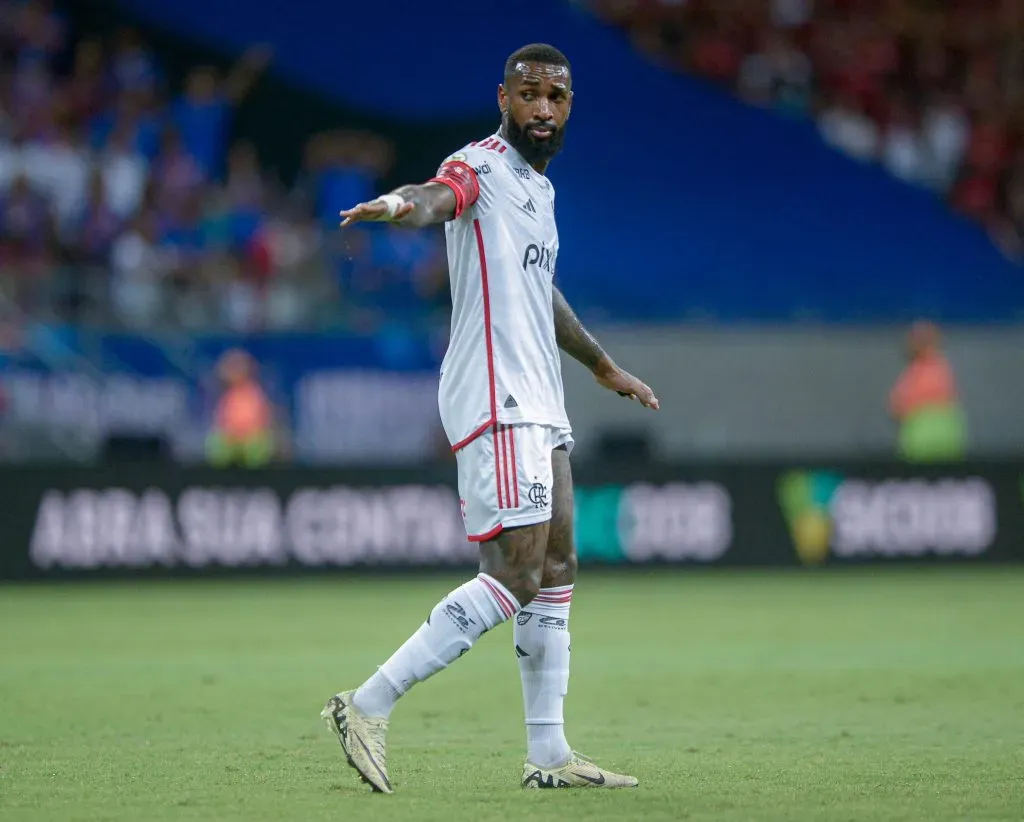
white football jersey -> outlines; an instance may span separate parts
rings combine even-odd
[[[568,429],[552,305],[553,279],[558,250],[558,237],[554,213],[554,188],[548,179],[530,166],[498,133],[486,139],[469,145],[444,161],[465,163],[475,170],[479,186],[479,198],[445,226],[453,308],[450,343],[441,367],[439,395],[440,416],[447,435],[455,451],[496,423],[535,423]]]

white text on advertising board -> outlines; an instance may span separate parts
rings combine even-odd
[[[476,547],[467,542],[455,492],[447,486],[408,485],[382,488],[298,488],[285,499],[271,489],[189,487],[176,498],[157,488],[138,492],[118,488],[48,491],[41,500],[29,548],[36,567],[76,569],[161,566],[204,566],[214,564],[235,567],[297,563],[305,565],[346,565],[381,562],[413,563],[464,562],[476,556]]]
[[[915,556],[927,554],[975,556],[989,549],[996,535],[997,519],[995,496],[990,484],[981,478],[944,479],[933,482],[922,480],[887,480],[879,482],[848,480],[841,484],[832,500],[831,511],[834,526],[833,549],[836,556]]]
[[[619,514],[620,538],[625,555],[636,562],[655,559],[713,561],[724,555],[732,541],[731,501],[728,491],[718,483],[702,482],[693,484],[673,483],[662,486],[635,484],[626,487],[621,497]]]

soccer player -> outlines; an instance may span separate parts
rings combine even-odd
[[[359,221],[385,221],[412,228],[445,223],[453,305],[450,343],[440,372],[439,405],[442,422],[457,459],[459,492],[468,538],[480,546],[480,574],[441,599],[418,630],[358,689],[337,694],[328,701],[321,715],[339,738],[349,763],[377,792],[393,792],[386,765],[386,733],[392,708],[406,692],[464,655],[485,632],[511,619],[523,690],[528,751],[521,784],[526,788],[635,787],[638,779],[604,769],[572,750],[563,733],[563,702],[568,687],[570,640],[568,621],[577,565],[573,535],[573,489],[569,455],[573,442],[563,399],[559,347],[590,369],[599,384],[656,411],[660,403],[648,386],[616,365],[584,327],[553,283],[558,247],[553,188],[544,171],[562,146],[573,97],[571,71],[565,55],[547,44],[523,46],[508,58],[497,94],[502,126],[495,134],[472,143],[444,160],[435,176],[422,185],[409,185],[340,213],[343,227]]]

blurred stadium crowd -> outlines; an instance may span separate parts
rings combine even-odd
[[[445,317],[449,301],[441,232],[389,232],[376,226],[337,232],[337,210],[372,196],[394,162],[392,146],[378,135],[341,131],[314,134],[308,141],[299,178],[287,185],[268,171],[252,144],[233,139],[233,114],[272,59],[268,49],[254,47],[226,72],[199,65],[184,77],[171,76],[159,55],[130,27],[102,39],[74,31],[51,0],[0,0],[0,321],[21,315],[149,328],[158,325],[243,331],[334,326],[371,330],[386,318],[430,322]],[[790,116],[815,117],[823,139],[856,159],[879,163],[907,183],[929,188],[982,223],[1009,257],[1024,258],[1024,0],[728,0],[576,0],[627,31],[638,49],[665,66],[712,78],[752,103]]]
[[[139,329],[165,324],[190,328],[221,327],[242,331],[316,326],[340,322],[371,327],[385,312],[426,317],[447,301],[444,250],[438,233],[404,233],[400,239],[369,229],[337,235],[337,209],[372,196],[391,159],[391,147],[378,136],[340,131],[313,135],[305,147],[303,173],[289,188],[264,170],[251,143],[232,140],[232,114],[272,58],[267,48],[252,48],[227,74],[199,65],[178,84],[164,72],[160,58],[131,27],[105,39],[77,35],[49,0],[0,0],[0,285],[0,315],[11,321],[18,315],[104,322]]]
[[[824,140],[856,159],[878,163],[905,182],[930,188],[956,208],[981,222],[1008,256],[1019,259],[1024,253],[1024,0],[586,0],[603,18],[625,28],[637,48],[667,67],[701,75],[732,89],[748,102],[794,116],[814,117]]]

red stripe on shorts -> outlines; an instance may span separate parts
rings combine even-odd
[[[505,508],[512,508],[512,487],[509,481],[509,428],[506,424],[500,427],[502,444],[502,480],[505,484]]]
[[[499,425],[493,426],[493,440],[497,494],[497,506],[499,510],[506,507],[503,503],[502,478],[502,473],[499,448]]]
[[[507,426],[512,466],[512,479],[514,491],[514,506],[517,510],[520,504],[519,500],[518,479],[518,472],[516,460],[515,443],[514,436],[515,430],[514,426]]]

